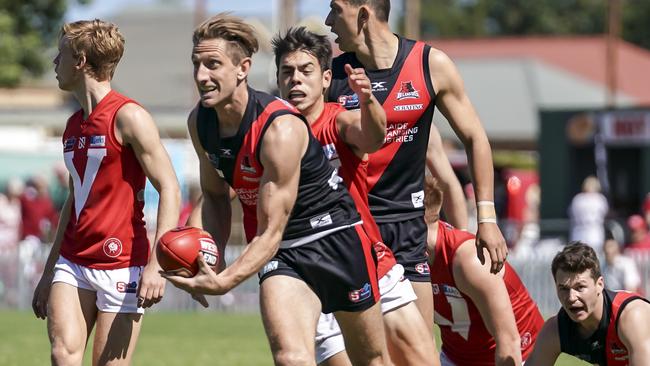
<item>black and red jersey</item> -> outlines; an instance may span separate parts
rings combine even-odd
[[[323,147],[324,152],[329,161],[336,169],[346,185],[362,219],[364,229],[371,241],[378,261],[377,266],[377,274],[380,279],[392,269],[396,262],[393,252],[383,243],[380,232],[368,207],[367,180],[367,160],[360,159],[341,138],[336,121],[338,114],[346,110],[337,103],[325,103],[324,108],[317,120],[310,124],[313,134]]]
[[[399,49],[395,60],[391,69],[375,70],[366,70],[372,86],[373,93],[385,110],[387,117],[387,132],[384,144],[380,150],[369,155],[368,175],[369,202],[371,211],[377,222],[391,222],[407,220],[422,215],[424,211],[423,192],[425,161],[431,123],[435,107],[435,93],[431,82],[428,59],[431,47],[422,42],[418,42],[399,37]],[[358,96],[350,89],[344,69],[344,64],[349,64],[353,67],[363,67],[356,57],[354,53],[344,53],[333,60],[333,79],[327,95],[328,101],[337,102],[348,109],[357,109],[359,105]]]
[[[286,102],[265,93],[248,88],[249,97],[245,113],[237,133],[231,137],[221,137],[219,131],[219,121],[214,109],[198,106],[197,129],[201,145],[205,151],[209,160],[222,178],[235,190],[243,207],[245,232],[249,242],[257,232],[256,209],[260,181],[264,170],[259,157],[264,134],[269,126],[278,117],[289,114],[297,116],[308,124],[295,108]],[[297,239],[328,230],[357,223],[360,219],[353,202],[341,179],[326,158],[319,143],[314,137],[310,130],[308,147],[301,161],[297,197],[283,236],[283,240]]]
[[[602,366],[625,366],[629,364],[629,356],[628,351],[618,335],[618,320],[622,312],[631,301],[640,300],[650,303],[648,300],[635,293],[624,291],[615,291],[603,290],[604,311],[598,329],[587,338],[581,337],[578,331],[578,324],[571,320],[565,310],[561,308],[557,316],[558,328],[561,347],[561,351],[574,356],[584,361]]]

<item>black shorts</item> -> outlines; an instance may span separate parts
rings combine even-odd
[[[430,272],[428,264],[426,251],[427,245],[427,226],[422,215],[405,221],[377,223],[384,242],[393,252],[397,262],[403,266],[405,271],[404,276],[414,282],[430,282]]]
[[[322,304],[322,312],[327,313],[338,311],[346,311],[353,312],[366,310],[379,301],[379,293],[376,266],[376,257],[371,247],[371,242],[360,224],[333,233],[309,243],[294,248],[280,249],[275,256],[259,273],[260,283],[271,276],[280,275],[290,276],[304,281],[315,293],[319,298]]]

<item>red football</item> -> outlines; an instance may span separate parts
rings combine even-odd
[[[188,277],[194,276],[198,271],[198,255],[202,254],[207,264],[214,270],[219,262],[220,254],[216,245],[210,234],[198,228],[192,227],[179,227],[169,231],[162,235],[157,246],[157,258],[159,263],[164,271],[175,271],[180,275]]]

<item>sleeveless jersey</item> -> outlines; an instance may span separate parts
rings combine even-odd
[[[384,144],[380,150],[369,155],[368,174],[369,204],[372,213],[378,223],[408,220],[422,215],[424,211],[423,192],[425,161],[430,129],[435,106],[435,96],[430,77],[428,60],[430,47],[421,42],[417,42],[400,37],[398,52],[392,68],[383,70],[365,70],[371,81],[373,94],[383,106],[387,116],[387,133]],[[347,62],[353,67],[364,67],[353,53],[344,53],[333,60],[333,80],[328,92],[328,101],[339,103],[348,109],[357,109],[359,104],[358,96],[349,88],[344,66]]]
[[[325,107],[318,119],[311,124],[311,128],[316,138],[320,143],[327,158],[343,180],[363,221],[364,229],[373,243],[373,247],[378,260],[377,270],[378,278],[381,278],[397,263],[392,252],[383,242],[381,235],[368,207],[367,176],[367,160],[360,159],[346,143],[340,137],[336,121],[338,114],[346,110],[337,103],[325,103]]]
[[[431,271],[431,278],[433,290],[435,317],[435,322],[440,327],[442,344],[442,350],[449,359],[458,365],[470,365],[483,366],[494,365],[496,344],[494,337],[490,334],[486,327],[479,311],[471,298],[458,290],[453,277],[453,262],[455,253],[459,246],[468,240],[475,240],[475,235],[456,229],[448,223],[439,220],[434,262]],[[521,339],[522,360],[526,360],[532,350],[537,336],[543,325],[544,320],[520,279],[512,267],[506,262],[504,279]]]
[[[136,102],[114,91],[110,91],[97,105],[88,118],[84,120],[84,110],[79,110],[69,118],[63,135],[63,153],[66,166],[71,176],[74,187],[70,217],[64,233],[60,254],[71,262],[91,268],[103,270],[146,265],[149,253],[149,247],[143,214],[144,201],[145,175],[132,149],[119,143],[114,133],[116,114],[123,105]]]
[[[256,234],[257,228],[256,213],[259,187],[264,168],[260,161],[260,152],[264,134],[269,126],[277,117],[289,114],[297,116],[308,124],[295,108],[285,101],[264,93],[248,88],[249,97],[245,113],[237,133],[231,137],[220,137],[218,118],[214,109],[198,106],[197,128],[200,141],[210,161],[219,174],[236,192],[242,205],[244,213],[244,226],[247,240],[251,241]],[[308,147],[300,163],[300,176],[296,200],[283,235],[283,240],[299,239],[321,232],[356,223],[360,218],[349,195],[335,169],[330,166],[318,142],[310,131]]]
[[[648,300],[635,293],[624,291],[603,290],[604,312],[598,328],[591,336],[585,339],[580,336],[576,323],[571,320],[565,310],[561,308],[557,317],[561,351],[574,356],[584,361],[602,366],[625,366],[629,364],[629,355],[625,346],[618,336],[618,320],[622,312],[630,302],[638,299],[649,303]]]

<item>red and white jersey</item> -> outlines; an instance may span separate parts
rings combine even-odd
[[[339,134],[336,119],[339,113],[346,111],[344,107],[337,103],[325,103],[325,107],[318,119],[311,124],[312,132],[323,148],[325,154],[331,165],[338,169],[338,174],[343,180],[351,195],[363,222],[364,229],[373,243],[373,248],[377,256],[378,262],[377,268],[378,278],[381,278],[397,263],[391,250],[384,244],[379,230],[369,209],[368,202],[367,169],[368,161],[360,159],[342,139]]]
[[[146,177],[132,149],[119,143],[114,135],[114,126],[117,112],[124,104],[136,102],[114,91],[110,91],[98,104],[87,119],[83,119],[85,111],[79,110],[69,118],[62,138],[65,164],[72,178],[74,189],[70,218],[64,234],[60,254],[71,262],[91,268],[103,270],[146,265],[149,253],[149,247],[143,215],[144,201],[144,192]]]
[[[440,221],[438,231],[434,261],[431,270],[431,278],[433,289],[435,316],[435,323],[441,328],[442,350],[449,359],[458,365],[468,365],[483,366],[494,365],[495,340],[486,328],[480,313],[476,306],[468,296],[458,290],[453,277],[453,261],[455,253],[459,246],[469,240],[475,240],[475,236],[469,233],[457,229],[447,223]],[[509,295],[518,329],[521,337],[522,360],[526,359],[532,351],[537,336],[544,322],[540,312],[513,268],[506,261],[505,268],[504,281]]]

